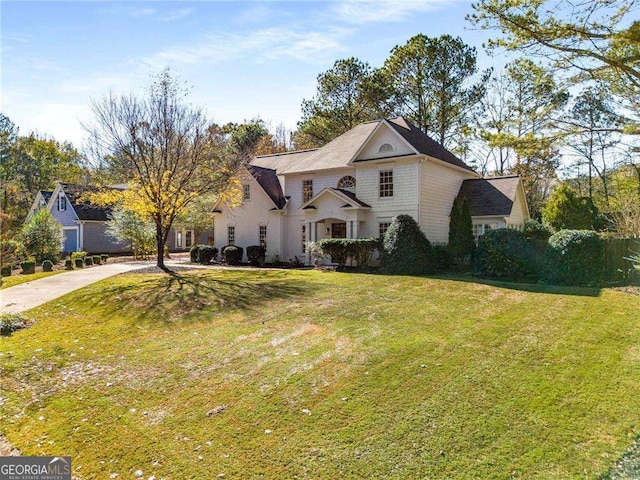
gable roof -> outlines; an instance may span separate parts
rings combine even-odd
[[[43,202],[46,204],[48,203],[53,193],[53,191],[48,191],[40,190],[39,193],[42,197],[43,198]]]
[[[98,192],[100,188],[93,186],[65,183],[58,184],[64,192],[76,213],[79,220],[98,221],[107,221],[111,212],[111,208],[97,205],[88,201],[82,197],[88,193]],[[106,187],[111,189],[122,190],[122,188]]]
[[[282,188],[277,176],[276,170],[249,164],[247,165],[247,169],[265,192],[270,198],[278,209],[282,209],[286,203],[286,199],[282,190]]]
[[[347,203],[339,208],[372,208],[367,204],[358,199],[355,194],[347,190],[330,187],[326,187],[298,208],[305,210],[310,208],[315,209],[316,207],[312,205],[314,203],[326,194],[331,195]]]
[[[435,158],[470,171],[475,171],[455,155],[449,151],[442,145],[429,137],[416,126],[401,116],[388,120],[389,124],[409,143],[417,150],[421,153]]]
[[[467,198],[472,216],[509,216],[512,210],[513,204],[516,198],[518,187],[520,183],[520,177],[515,175],[513,176],[495,177],[464,180],[458,194],[458,199]]]
[[[349,165],[382,123],[388,125],[396,132],[416,151],[421,154],[428,155],[444,162],[473,172],[474,170],[457,157],[427,135],[403,117],[399,116],[393,119],[366,122],[358,125],[317,149],[304,150],[271,155],[256,156],[249,164],[276,170],[277,174],[300,173],[350,166]],[[398,155],[392,154],[388,157],[375,157],[376,161],[382,158],[391,158]],[[374,159],[357,160],[361,162]]]

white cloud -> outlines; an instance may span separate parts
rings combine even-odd
[[[180,9],[176,9],[171,11],[161,16],[160,20],[167,22],[175,21],[180,20],[189,16],[193,13],[194,9],[192,8],[184,8]]]
[[[265,60],[273,60],[287,57],[306,62],[317,60],[320,55],[326,54],[331,56],[343,49],[341,41],[347,34],[348,30],[337,28],[332,28],[325,31],[307,31],[290,28],[268,28],[242,34],[226,32],[208,35],[197,43],[177,46],[165,49],[149,57],[138,60],[139,65],[156,70],[163,68],[167,65],[175,66],[182,65],[211,64],[235,58],[245,58],[250,57],[259,63]]]
[[[345,0],[332,5],[327,12],[336,20],[346,23],[359,25],[364,24],[386,22],[400,22],[408,19],[415,14],[422,13],[439,9],[460,1],[461,0],[409,0],[405,1],[389,0]]]

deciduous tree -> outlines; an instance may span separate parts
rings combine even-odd
[[[94,153],[99,160],[110,163],[111,167],[130,179],[129,196],[138,200],[129,204],[149,216],[154,222],[157,253],[157,266],[166,271],[163,254],[170,230],[177,216],[199,197],[208,194],[220,194],[226,190],[239,171],[239,167],[245,159],[241,156],[223,154],[217,147],[216,138],[207,130],[208,124],[203,111],[186,103],[186,91],[167,69],[157,76],[145,97],[111,94],[93,103],[92,108],[95,119],[93,124],[87,127],[93,139]]]

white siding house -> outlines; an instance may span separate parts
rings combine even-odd
[[[215,211],[215,245],[220,248],[232,242],[241,247],[257,245],[266,234],[267,260],[277,255],[284,261],[296,256],[303,261],[310,262],[303,243],[326,238],[355,238],[378,237],[396,215],[407,214],[415,218],[426,235],[432,242],[446,242],[448,238],[449,216],[454,200],[465,197],[471,208],[474,225],[492,224],[497,228],[508,227],[519,228],[529,216],[520,177],[483,178],[458,158],[403,118],[399,118],[363,123],[318,149],[308,150],[255,157],[247,166],[242,182],[249,195],[238,207],[230,208],[220,202]]]

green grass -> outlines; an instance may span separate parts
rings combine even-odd
[[[9,277],[2,277],[2,283],[0,286],[0,290],[12,287],[17,285],[53,275],[65,272],[62,270],[55,270],[50,272],[37,272],[33,274],[23,275],[21,274],[13,275]]]
[[[0,342],[0,431],[26,455],[71,455],[81,478],[108,478],[112,472],[129,479],[138,468],[148,477],[180,479],[226,478],[313,479],[361,478],[436,479],[537,478],[541,479],[596,478],[615,465],[640,432],[640,297],[610,290],[595,291],[506,284],[482,284],[446,278],[436,279],[296,271],[201,271],[173,276],[132,274],[116,277],[76,292],[26,314],[38,323]]]

